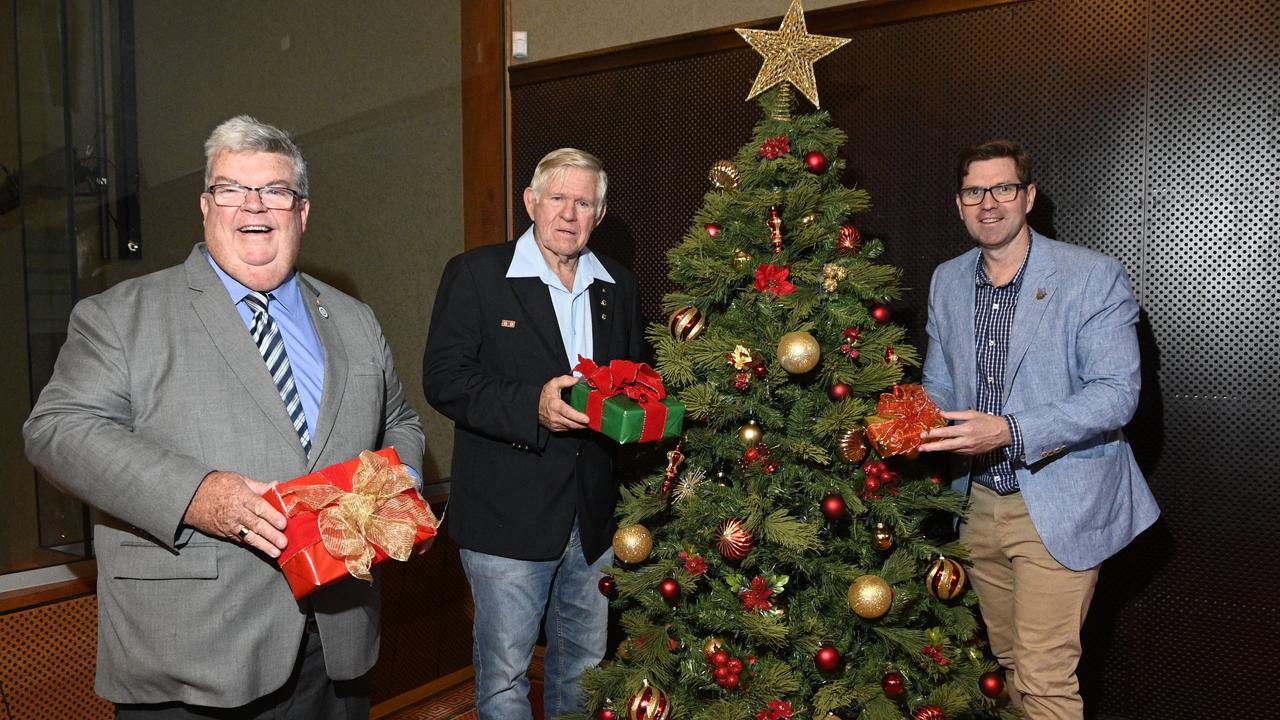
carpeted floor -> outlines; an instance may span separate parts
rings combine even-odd
[[[380,720],[477,720],[477,715],[474,706],[474,683],[469,679],[464,682],[447,688],[416,703],[383,716]],[[535,657],[529,673],[530,679],[530,697],[533,710],[534,720],[542,720],[543,671],[541,657]]]

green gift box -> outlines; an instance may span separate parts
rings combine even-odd
[[[593,390],[587,382],[581,381],[571,389],[570,404],[576,409],[590,416],[590,426],[621,444],[652,441],[679,435],[682,429],[685,410],[684,404],[672,397],[644,406],[621,394],[606,398],[601,392]]]

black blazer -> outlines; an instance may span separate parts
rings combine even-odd
[[[423,362],[423,385],[428,403],[455,423],[451,497],[448,510],[450,536],[463,548],[516,559],[551,560],[563,551],[576,513],[585,557],[593,562],[609,547],[616,525],[612,514],[619,495],[613,471],[614,442],[590,430],[554,434],[538,423],[538,400],[546,381],[571,372],[548,289],[539,278],[505,278],[517,243],[480,247],[452,258],[443,272],[432,315]],[[595,363],[603,364],[618,358],[640,361],[648,359],[635,276],[615,260],[596,254],[616,283],[595,281],[590,288]]]

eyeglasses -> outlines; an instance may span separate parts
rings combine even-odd
[[[215,204],[222,207],[240,207],[247,199],[250,192],[257,192],[263,206],[269,209],[280,210],[293,210],[297,201],[304,198],[296,191],[290,188],[281,186],[274,186],[252,187],[230,183],[228,184],[216,184],[209,187],[207,191],[213,198]]]
[[[1027,187],[1029,183],[1004,183],[989,187],[963,187],[957,192],[961,205],[972,206],[981,204],[985,196],[989,191],[995,201],[1002,203],[1013,201],[1019,192]]]

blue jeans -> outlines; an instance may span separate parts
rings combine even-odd
[[[601,662],[607,646],[608,600],[597,590],[602,568],[612,563],[612,549],[588,566],[581,548],[576,522],[561,557],[546,561],[517,560],[463,549],[459,552],[471,589],[475,607],[473,655],[477,712],[480,720],[532,720],[527,672],[545,612],[547,647],[545,658],[544,717],[551,718],[564,714],[585,712],[579,680],[583,671]]]

